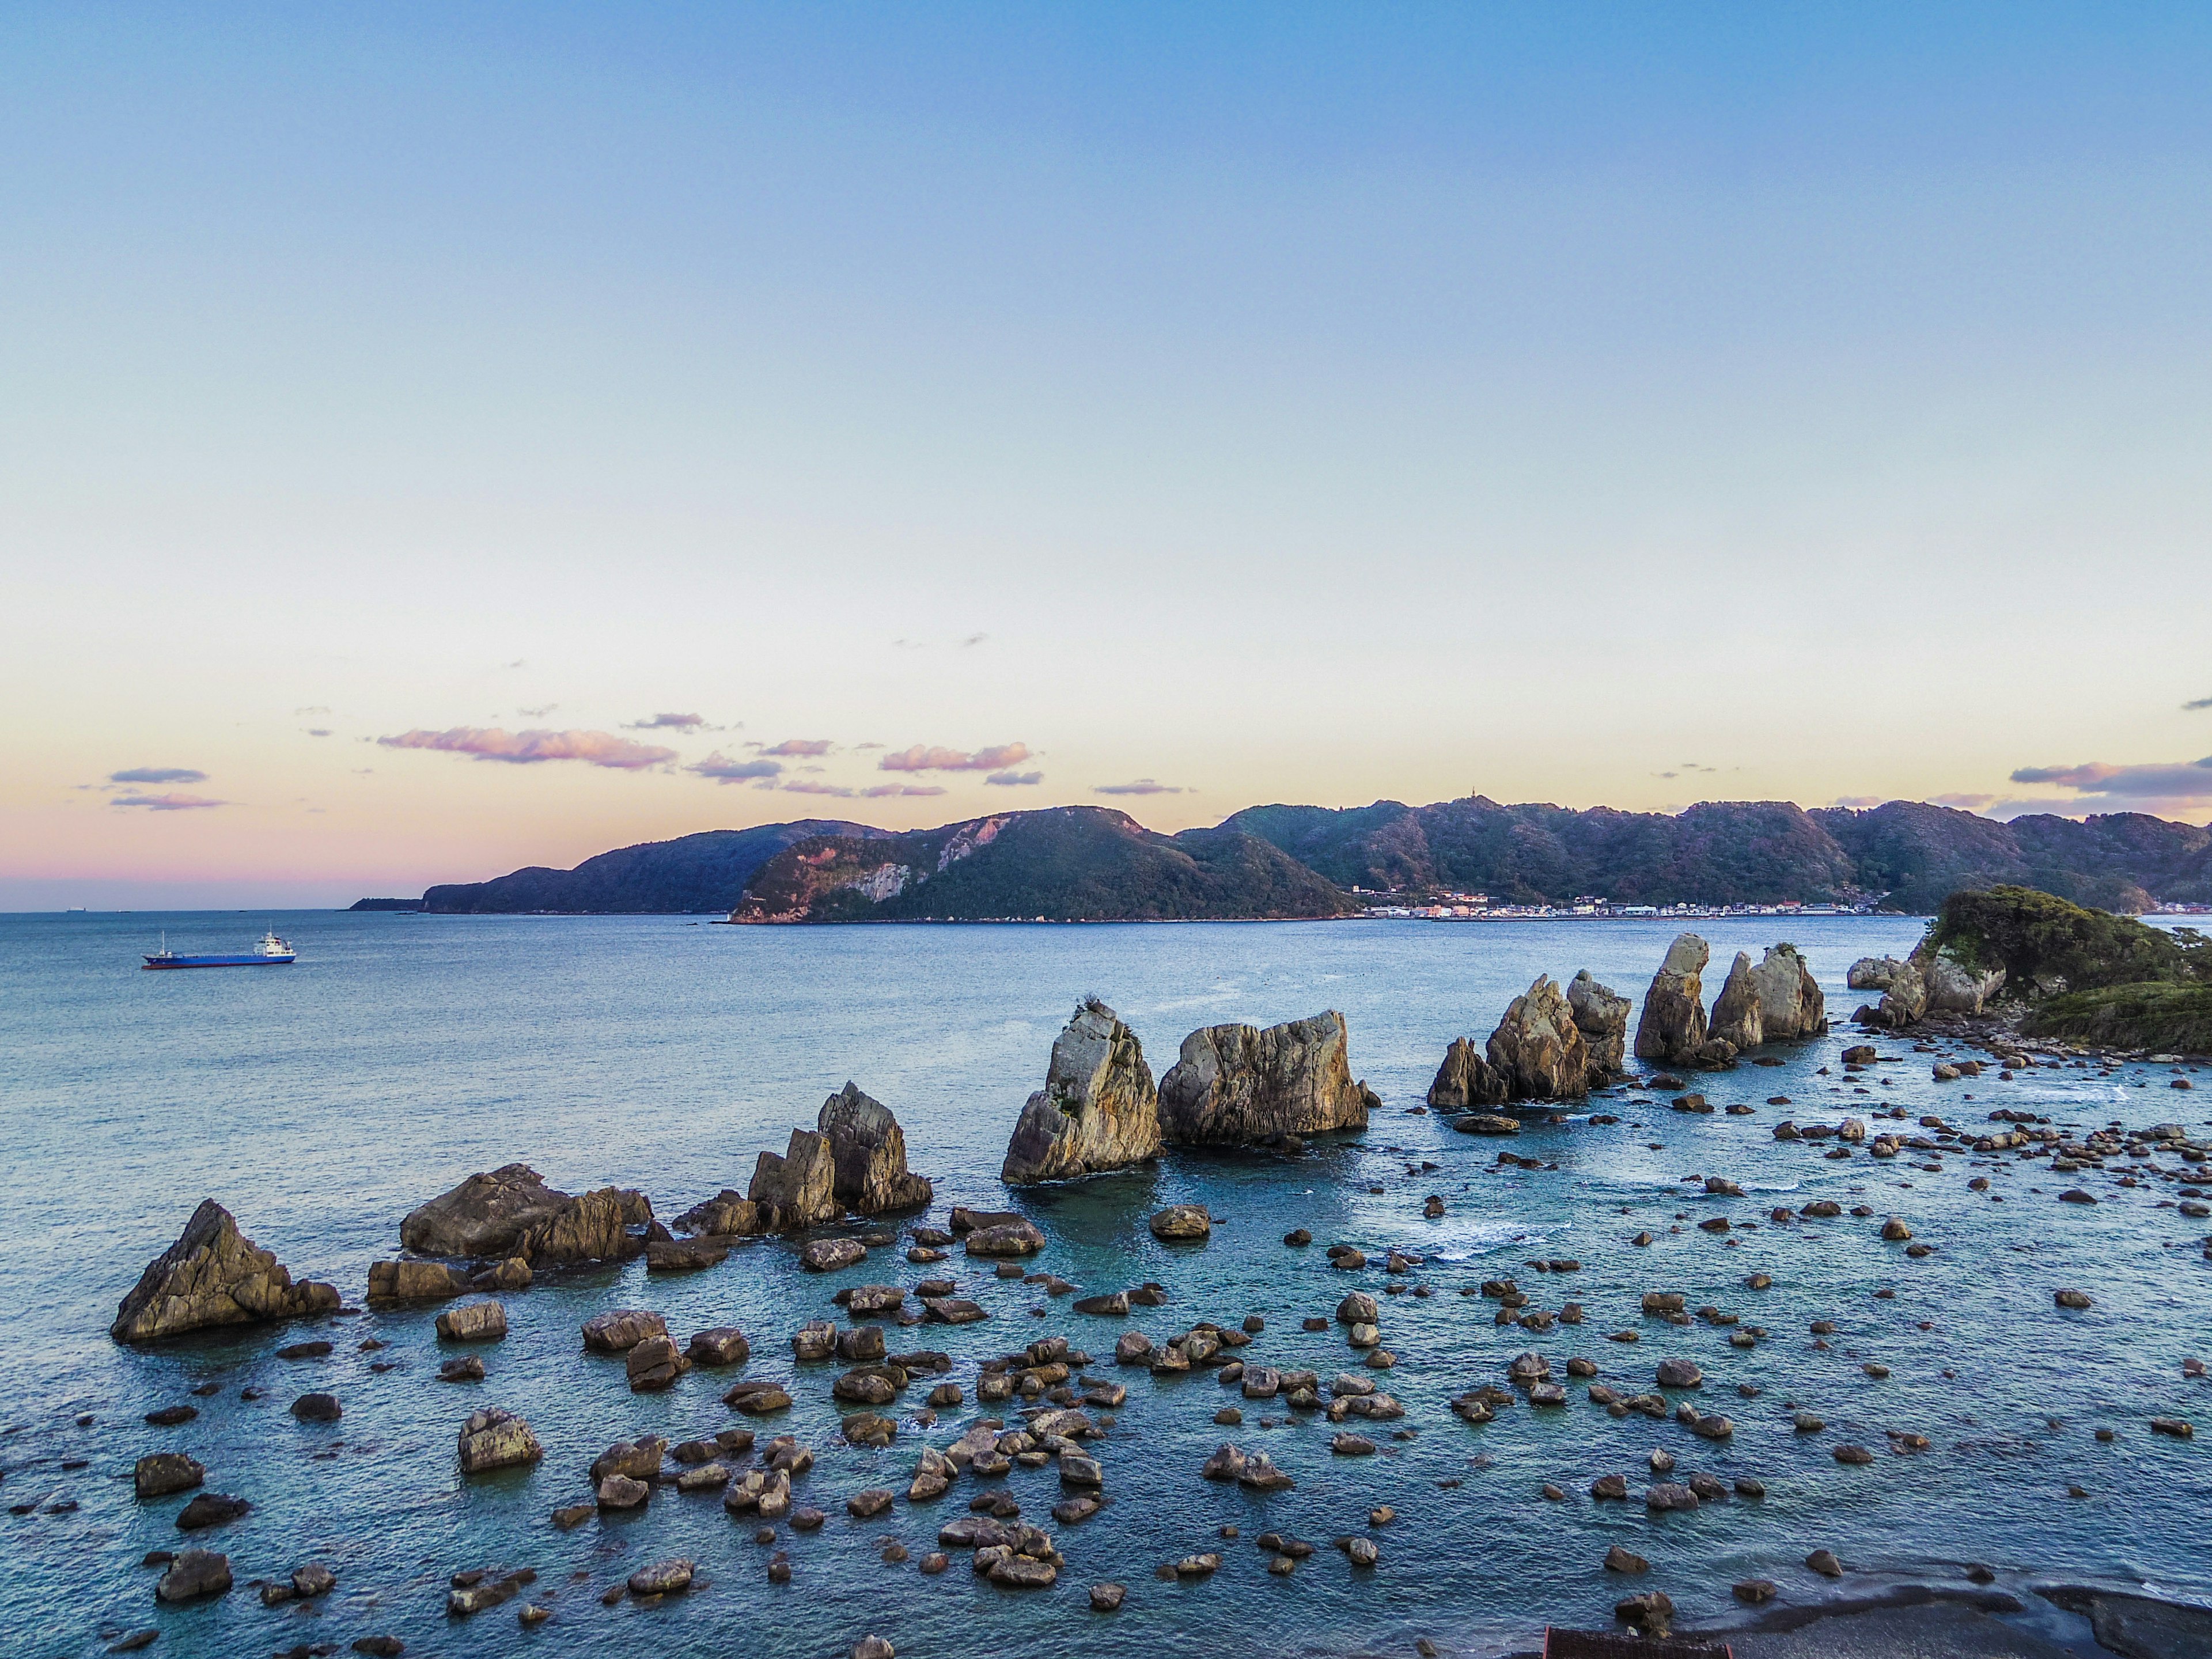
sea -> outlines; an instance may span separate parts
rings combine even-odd
[[[1765,1577],[1788,1607],[1990,1570],[2048,1623],[2033,1585],[2070,1581],[2212,1603],[2212,1445],[2151,1434],[2154,1415],[2212,1419],[2212,1387],[2182,1365],[2212,1354],[2212,1267],[2171,1182],[2090,1173],[2100,1204],[2059,1204],[2048,1168],[1953,1154],[1941,1172],[1775,1141],[1773,1127],[1893,1107],[1976,1124],[2002,1107],[2084,1127],[2212,1122],[2212,1066],[2069,1065],[1939,1084],[1909,1040],[1879,1043],[1901,1063],[1846,1079],[1850,962],[1910,950],[1923,923],[1896,916],[1708,920],[1710,996],[1734,953],[1793,939],[1821,981],[1837,1030],[1691,1085],[1751,1115],[1686,1115],[1644,1089],[1528,1118],[1514,1141],[1467,1135],[1418,1109],[1449,1041],[1485,1035],[1536,975],[1591,972],[1639,999],[1677,927],[1648,920],[746,928],[692,918],[206,913],[0,916],[0,1498],[6,1501],[0,1653],[76,1656],[150,1626],[155,1655],[279,1655],[395,1636],[410,1654],[639,1653],[828,1659],[874,1633],[906,1656],[1152,1655],[1201,1644],[1259,1656],[1529,1652],[1547,1624],[1607,1628],[1622,1595],[1663,1589],[1687,1627],[1741,1620],[1732,1583]],[[439,1382],[435,1309],[364,1310],[369,1264],[398,1253],[400,1218],[473,1172],[521,1160],[560,1188],[640,1187],[664,1218],[733,1187],[849,1079],[893,1109],[938,1202],[1025,1212],[1050,1240],[1031,1265],[1094,1291],[1159,1281],[1168,1304],[1103,1319],[960,1255],[933,1269],[887,1249],[842,1274],[803,1273],[789,1240],[747,1243],[709,1272],[649,1278],[642,1262],[550,1279],[505,1298],[511,1328],[479,1383]],[[1367,1129],[1285,1153],[1171,1154],[1137,1171],[1012,1193],[997,1180],[1006,1138],[1064,1021],[1092,994],[1117,1009],[1161,1075],[1195,1027],[1343,1012],[1352,1066],[1384,1103]],[[915,1457],[971,1423],[978,1362],[1064,1334],[1129,1393],[1098,1448],[1109,1507],[1057,1534],[1067,1565],[1048,1590],[917,1568],[979,1485],[909,1505]],[[818,1458],[797,1494],[830,1520],[763,1546],[713,1497],[659,1490],[642,1511],[556,1530],[550,1512],[591,1498],[590,1461],[618,1439],[704,1437],[740,1422],[719,1399],[733,1373],[695,1370],[665,1395],[632,1395],[621,1363],[582,1352],[580,1322],[615,1307],[659,1310],[674,1334],[735,1324],[752,1340],[746,1375],[788,1382],[796,1404],[760,1431],[798,1435]],[[1116,1335],[1264,1318],[1247,1358],[1332,1376],[1358,1365],[1340,1327],[1303,1331],[1354,1287],[1376,1293],[1402,1421],[1366,1426],[1377,1455],[1333,1456],[1330,1428],[1216,1382],[1112,1364]],[[210,1196],[295,1273],[337,1284],[348,1311],[316,1325],[246,1328],[141,1349],[107,1337],[118,1300]],[[945,1271],[991,1313],[984,1323],[890,1332],[891,1348],[941,1348],[954,1369],[909,1389],[888,1450],[844,1446],[827,1366],[795,1364],[788,1337],[848,1282],[913,1282]],[[1522,1352],[1589,1358],[1622,1394],[1648,1389],[1660,1358],[1695,1359],[1735,1437],[1712,1445],[1674,1422],[1517,1404],[1472,1428],[1447,1408]],[[174,1524],[184,1498],[135,1501],[133,1460],[153,1449],[188,1451],[249,1514],[188,1538]],[[455,1437],[473,1408],[522,1413],[546,1450],[535,1468],[464,1480]],[[228,1553],[238,1588],[210,1602],[158,1608],[147,1553],[189,1545]],[[1661,1449],[1690,1471],[1763,1481],[1766,1496],[1652,1516],[1639,1499]],[[299,948],[294,967],[142,972],[143,951],[241,950],[270,924]],[[479,1567],[536,1571],[522,1600],[460,1621],[445,1612],[450,1576]],[[1264,1498],[1199,1478],[1223,1443],[1270,1454],[1297,1485]],[[1510,1276],[1543,1309],[1581,1302],[1587,1321],[1539,1334],[1498,1323],[1480,1283]],[[1745,1352],[1725,1326],[1645,1319],[1640,1295],[1674,1290],[1766,1333]],[[677,1556],[697,1563],[688,1596],[602,1603],[630,1571]],[[265,1607],[252,1587],[316,1561],[337,1576],[328,1597]],[[1146,1219],[1178,1202],[1209,1208],[1209,1243],[1163,1245]],[[999,1481],[1037,1522],[1062,1493],[1049,1468]],[[1874,1216],[1778,1226],[1766,1212],[1826,1195]],[[1289,1577],[1267,1573],[1268,1531],[1318,1546]],[[340,1421],[299,1422],[288,1404],[308,1390],[337,1396]],[[873,1486],[900,1494],[889,1514],[854,1520],[844,1500]],[[958,1382],[970,1403],[918,1420],[934,1381]],[[1935,1251],[1917,1261],[1877,1235],[1889,1215]],[[335,1343],[327,1358],[287,1362],[276,1350],[313,1335]],[[1210,1551],[1211,1576],[1161,1580],[1161,1565]],[[1601,1567],[1616,1542],[1651,1563],[1632,1580]],[[1631,1502],[1594,1503],[1594,1479],[1627,1474]],[[1330,1546],[1353,1534],[1381,1547],[1370,1570]],[[1091,1612],[1091,1585],[1126,1584],[1119,1613]],[[1366,1270],[1332,1270],[1323,1245],[1363,1249]],[[182,1402],[200,1415],[163,1430],[146,1413]],[[1805,1569],[1816,1548],[1841,1558],[1841,1582]],[[2058,1287],[2089,1291],[2087,1312],[2054,1308]],[[1745,1198],[1706,1198],[1711,1174],[1741,1183]]]

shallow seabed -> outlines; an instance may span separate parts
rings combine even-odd
[[[158,1626],[156,1653],[246,1655],[390,1632],[415,1653],[834,1656],[874,1631],[905,1655],[1151,1654],[1196,1639],[1255,1654],[1487,1653],[1533,1645],[1545,1621],[1605,1626],[1620,1595],[1663,1588],[1689,1625],[1734,1618],[1733,1580],[1768,1577],[1795,1602],[1989,1562],[2008,1582],[2100,1581],[2212,1600],[2212,1447],[2150,1436],[2151,1415],[2212,1416],[2179,1362],[2212,1346],[2212,1272],[2166,1185],[2098,1186],[2095,1208],[2058,1204],[2047,1170],[1950,1158],[1942,1175],[1773,1142],[1771,1127],[1889,1103],[1977,1121],[2002,1104],[2084,1125],[2206,1121],[2212,1097],[2171,1091],[2166,1066],[1937,1084],[1910,1051],[1869,1096],[1844,1091],[1839,1034],[1698,1085],[1755,1115],[1686,1117],[1638,1092],[1605,1103],[1619,1126],[1534,1123],[1510,1148],[1558,1167],[1498,1170],[1499,1145],[1411,1115],[1449,1039],[1485,1034],[1530,978],[1585,967],[1638,998],[1674,929],[1650,922],[731,929],[674,918],[276,917],[304,955],[295,968],[168,975],[137,970],[161,927],[180,951],[242,946],[264,916],[0,917],[0,1494],[32,1512],[8,1517],[0,1651],[85,1655],[124,1629]],[[830,1366],[795,1367],[787,1338],[843,1284],[927,1277],[889,1250],[842,1275],[804,1274],[786,1243],[750,1243],[704,1274],[648,1279],[641,1262],[506,1297],[512,1328],[480,1384],[439,1384],[433,1308],[125,1351],[105,1335],[118,1298],[207,1195],[299,1274],[334,1280],[354,1304],[407,1210],[474,1170],[521,1158],[558,1186],[640,1185],[664,1216],[731,1185],[849,1077],[896,1109],[939,1202],[1025,1208],[1052,1240],[1033,1265],[1097,1291],[1158,1279],[1173,1299],[1127,1322],[1091,1318],[956,1255],[948,1265],[992,1319],[893,1334],[893,1347],[941,1347],[970,1397],[978,1360],[1064,1333],[1131,1389],[1102,1452],[1111,1507],[1059,1536],[1068,1565],[1054,1589],[1022,1593],[915,1565],[976,1486],[909,1509],[902,1495],[919,1446],[954,1437],[973,1406],[869,1453],[836,1440]],[[1354,1066],[1387,1103],[1367,1133],[1286,1157],[1200,1157],[1010,1200],[995,1179],[1006,1135],[1076,999],[1095,992],[1121,1012],[1162,1073],[1192,1027],[1345,1011]],[[819,1452],[799,1496],[832,1516],[811,1537],[778,1529],[793,1581],[768,1584],[764,1548],[711,1497],[658,1492],[643,1514],[556,1532],[548,1512],[588,1498],[587,1462],[617,1438],[708,1435],[735,1420],[718,1400],[733,1373],[696,1370],[663,1396],[631,1396],[620,1363],[580,1353],[580,1320],[617,1305],[660,1310],[675,1334],[734,1322],[754,1340],[747,1374],[793,1381],[788,1425]],[[1267,1316],[1249,1358],[1333,1375],[1352,1359],[1340,1334],[1297,1329],[1356,1285],[1381,1293],[1389,1247],[1426,1259],[1382,1320],[1407,1415],[1372,1459],[1332,1458],[1325,1423],[1215,1427],[1236,1389],[1111,1366],[1115,1335]],[[1606,1382],[1646,1388],[1660,1357],[1694,1358],[1737,1432],[1725,1448],[1586,1402],[1467,1427],[1445,1406],[1523,1351],[1595,1358]],[[190,1451],[252,1514],[189,1541],[229,1553],[240,1587],[216,1603],[157,1612],[143,1552],[179,1547],[175,1499],[133,1501],[132,1460],[159,1448]],[[1794,937],[1844,1017],[1850,961],[1911,947],[1914,921],[1813,918],[1702,923],[1717,959]],[[1600,1474],[1643,1474],[1657,1446],[1692,1470],[1759,1476],[1769,1495],[1663,1516],[1586,1496]],[[535,1470],[461,1481],[453,1452],[459,1421],[484,1404],[526,1415],[548,1453]],[[533,1567],[551,1621],[525,1631],[511,1606],[449,1625],[447,1575],[489,1565]],[[1510,1273],[1545,1308],[1580,1300],[1589,1322],[1540,1335],[1492,1325],[1495,1304],[1455,1291]],[[1268,1498],[1200,1481],[1199,1466],[1223,1439],[1271,1453],[1298,1485]],[[641,1565],[696,1557],[703,1586],[657,1607],[602,1607],[598,1592]],[[1746,1353],[1722,1329],[1643,1320],[1637,1298],[1656,1287],[1736,1312],[1771,1335]],[[246,1585],[313,1559],[340,1583],[320,1608],[264,1608]],[[1218,1227],[1203,1248],[1163,1247],[1144,1224],[1166,1202],[1206,1203]],[[1327,1547],[1384,1502],[1397,1510],[1371,1573]],[[1821,1194],[1874,1206],[1875,1219],[1746,1227]],[[1270,1577],[1252,1539],[1273,1528],[1322,1546],[1292,1577]],[[1006,1484],[1036,1520],[1059,1495],[1054,1473],[1017,1470]],[[1218,1547],[1224,1565],[1210,1580],[1156,1582],[1159,1563]],[[197,1422],[157,1431],[142,1416],[212,1381]],[[343,1421],[303,1425],[285,1407],[311,1388],[339,1396]],[[872,1485],[902,1493],[890,1515],[853,1522],[842,1499]],[[1876,1236],[1892,1213],[1937,1250],[1916,1262]],[[1342,1238],[1370,1251],[1366,1273],[1332,1272],[1319,1247]],[[1632,1582],[1599,1570],[1615,1540],[1654,1563]],[[313,1334],[337,1343],[329,1359],[287,1364],[274,1350]],[[1801,1565],[1820,1546],[1852,1569],[1833,1587]],[[1091,1613],[1088,1585],[1128,1583],[1120,1614]],[[1685,1176],[1738,1180],[1749,1196],[1706,1200]],[[1887,1429],[1928,1433],[1929,1452],[1893,1455]],[[1583,1271],[1555,1280],[1524,1261],[1576,1256]],[[1842,1441],[1876,1449],[1870,1468],[1832,1462]],[[2087,1313],[2054,1310],[2059,1285],[2092,1292]],[[1826,1419],[1824,1434],[1793,1432],[1793,1402]],[[1821,1316],[1840,1328],[1823,1353],[1806,1332]]]

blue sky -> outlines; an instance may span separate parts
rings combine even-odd
[[[338,896],[578,857],[619,842],[823,811],[919,824],[1015,805],[1112,800],[1170,829],[1261,800],[1491,796],[1661,809],[1705,798],[1889,799],[2212,817],[2209,599],[2212,13],[2171,7],[496,8],[28,7],[0,16],[0,544],[15,601],[0,617],[0,691],[14,711],[0,781],[0,905],[130,896]],[[888,756],[1018,747],[1019,763],[886,772]],[[147,768],[202,773],[189,789],[115,783]]]

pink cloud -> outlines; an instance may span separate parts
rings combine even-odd
[[[1999,797],[1990,793],[1948,793],[1926,798],[1929,803],[1972,812],[1979,812],[1996,800]]]
[[[1042,780],[1042,772],[1035,770],[1024,772],[1008,770],[991,773],[985,780],[987,785],[1006,787],[1030,786],[1040,784]]]
[[[686,767],[685,771],[726,784],[741,781],[775,777],[784,770],[780,762],[770,760],[732,760],[716,751],[706,759]]]
[[[940,747],[918,745],[881,757],[878,769],[888,771],[993,771],[1012,767],[1030,757],[1030,752],[1024,744],[1018,742],[968,752]]]
[[[1094,793],[1111,796],[1139,796],[1185,793],[1182,787],[1166,786],[1147,778],[1124,784],[1095,787]]]
[[[2009,779],[2015,783],[2047,785],[2077,792],[2107,805],[2118,801],[2212,799],[2212,756],[2191,763],[2126,764],[2090,763],[2066,767],[2029,767],[2014,770]]]
[[[907,797],[923,797],[939,796],[947,793],[944,787],[937,786],[900,784],[886,784],[867,787],[859,793],[866,798]]]
[[[833,745],[830,739],[787,739],[770,746],[763,746],[760,751],[763,755],[791,757],[811,757],[823,756],[830,752]]]
[[[835,785],[808,779],[799,779],[775,786],[785,793],[849,798],[856,793],[851,787]]]
[[[499,728],[463,727],[438,732],[419,729],[376,739],[383,746],[465,754],[478,759],[523,764],[563,760],[579,761],[597,767],[635,771],[664,763],[677,757],[674,750],[632,741],[601,731],[532,729],[511,734]]]
[[[688,732],[708,727],[703,716],[696,713],[658,713],[646,719],[626,724],[626,729],[637,730],[666,729]],[[544,711],[522,711],[526,713]]]

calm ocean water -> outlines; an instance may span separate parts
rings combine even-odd
[[[1799,1565],[1816,1546],[1842,1555],[1857,1588],[1984,1560],[2020,1582],[2094,1578],[2212,1600],[2212,1449],[2148,1436],[2152,1414],[2212,1415],[2181,1358],[2212,1354],[2212,1273],[2162,1185],[2061,1206],[2047,1171],[1998,1175],[2002,1206],[1965,1189],[1965,1159],[1941,1176],[1776,1145],[1773,1121],[1841,1115],[1840,1035],[1709,1080],[1715,1102],[1795,1098],[1748,1117],[1682,1117],[1638,1095],[1608,1103],[1620,1126],[1534,1127],[1512,1146],[1559,1168],[1496,1173],[1498,1146],[1410,1115],[1452,1036],[1484,1034],[1534,975],[1583,968],[1638,998],[1674,928],[1644,922],[731,929],[678,919],[253,915],[0,917],[0,1492],[10,1504],[0,1651],[78,1656],[125,1629],[158,1625],[157,1653],[248,1655],[388,1632],[416,1652],[832,1656],[876,1631],[911,1657],[1067,1650],[1134,1656],[1224,1632],[1254,1654],[1504,1650],[1554,1621],[1606,1624],[1623,1583],[1598,1570],[1609,1542],[1644,1554],[1689,1624],[1730,1616],[1729,1583],[1763,1575],[1796,1601],[1835,1593]],[[332,1357],[291,1364],[273,1357],[299,1325],[130,1352],[105,1335],[118,1298],[207,1195],[301,1275],[332,1279],[354,1304],[407,1210],[474,1170],[521,1158],[561,1187],[642,1186],[664,1217],[730,1185],[849,1078],[895,1109],[940,1200],[997,1207],[1005,1139],[1070,1008],[1086,993],[1113,1003],[1163,1073],[1194,1026],[1345,1011],[1354,1066],[1387,1103],[1368,1133],[1293,1158],[1172,1157],[1146,1171],[1019,1197],[1053,1240],[1036,1264],[1096,1290],[1159,1279],[1174,1298],[1130,1322],[1161,1338],[1200,1318],[1268,1317],[1251,1358],[1333,1374],[1351,1359],[1339,1334],[1298,1331],[1356,1283],[1382,1290],[1381,1249],[1419,1251],[1434,1297],[1383,1307],[1410,1437],[1364,1461],[1331,1458],[1327,1425],[1214,1427],[1232,1389],[1123,1370],[1131,1398],[1102,1451],[1112,1507],[1060,1536],[1069,1565],[1054,1590],[1024,1594],[877,1559],[887,1537],[921,1555],[974,1488],[908,1510],[902,1493],[919,1445],[950,1442],[973,1407],[871,1453],[835,1443],[830,1367],[807,1368],[787,1426],[819,1449],[802,1494],[833,1517],[819,1534],[782,1537],[795,1577],[771,1587],[763,1548],[710,1498],[659,1493],[638,1517],[553,1531],[548,1511],[588,1497],[587,1462],[616,1438],[712,1434],[729,1374],[696,1371],[663,1396],[631,1396],[619,1364],[580,1354],[578,1322],[608,1306],[661,1310],[676,1333],[734,1322],[754,1338],[749,1375],[793,1377],[787,1336],[843,1283],[927,1276],[891,1254],[830,1279],[800,1273],[786,1243],[748,1244],[708,1273],[649,1281],[640,1262],[515,1295],[482,1384],[439,1384],[432,1310],[331,1321]],[[1527,1347],[1642,1388],[1663,1354],[1695,1358],[1738,1432],[1727,1448],[1585,1403],[1468,1428],[1445,1406]],[[2212,1095],[2169,1091],[2165,1067],[1936,1085],[1914,1056],[1881,1100],[1977,1121],[2002,1103],[2083,1124],[2205,1121]],[[177,1499],[133,1501],[132,1460],[165,1447],[190,1451],[253,1513],[194,1541],[229,1553],[240,1588],[216,1603],[157,1612],[143,1552],[178,1547]],[[994,1318],[897,1339],[950,1352],[970,1395],[976,1360],[1060,1332],[1106,1360],[1122,1322],[1084,1319],[956,1255],[950,1264]],[[1717,959],[1793,936],[1842,1018],[1851,959],[1911,947],[1911,920],[1704,922]],[[1756,1474],[1769,1496],[1662,1517],[1586,1497],[1597,1474],[1642,1476],[1655,1446],[1724,1477]],[[460,1481],[453,1437],[470,1408],[497,1403],[528,1417],[548,1451],[535,1471]],[[1937,1253],[1914,1263],[1861,1220],[1711,1237],[1674,1217],[1750,1219],[1825,1194],[1902,1216]],[[448,1573],[492,1565],[534,1567],[552,1621],[526,1632],[507,1607],[450,1626],[441,1609]],[[161,927],[178,950],[243,948],[270,919],[303,952],[295,968],[179,974],[138,971]],[[1532,1337],[1456,1288],[1513,1273],[1542,1306],[1580,1299],[1590,1322]],[[601,1607],[597,1592],[637,1566],[675,1554],[698,1559],[704,1587],[657,1607]],[[1717,1330],[1639,1321],[1644,1288],[1720,1304],[1772,1333],[1748,1354]],[[1270,1451],[1298,1486],[1263,1499],[1197,1478],[1222,1439]],[[245,1584],[313,1559],[336,1570],[340,1589],[319,1608],[264,1608]],[[1145,1231],[1153,1208],[1203,1201],[1222,1222],[1208,1247],[1170,1251]],[[1381,1502],[1398,1510],[1366,1575],[1326,1547]],[[1251,1539],[1273,1527],[1323,1546],[1293,1577],[1272,1579]],[[1296,1225],[1376,1255],[1359,1276],[1279,1242]],[[1158,1564],[1214,1547],[1225,1563],[1208,1581],[1157,1583]],[[1037,1520],[1060,1492],[1051,1471],[1015,1472],[1009,1488]],[[142,1416],[211,1381],[196,1423],[157,1431]],[[284,1407],[310,1388],[338,1395],[343,1421],[303,1425]],[[842,1500],[872,1485],[902,1494],[889,1516],[853,1522]],[[1686,1199],[1687,1174],[1738,1179],[1747,1200]],[[1118,1616],[1090,1613],[1085,1589],[1109,1578],[1131,1586]],[[1585,1270],[1556,1285],[1522,1267],[1528,1256],[1578,1256]],[[1829,1451],[1844,1439],[1877,1448],[1874,1467],[1840,1468]],[[1933,1437],[1917,1457],[1882,1450],[1888,1428]],[[398,1367],[374,1376],[356,1344],[374,1334]],[[2097,1297],[2087,1315],[2054,1312],[2062,1284]],[[1828,1433],[1793,1433],[1789,1403],[1818,1411]],[[1811,1352],[1808,1321],[1837,1320],[1832,1352]]]

